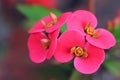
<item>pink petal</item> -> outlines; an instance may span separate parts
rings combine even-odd
[[[67,22],[67,26],[68,30],[80,30],[81,31],[84,36],[85,34],[84,29],[82,25],[81,25],[79,20],[78,17],[73,14],[69,19]]]
[[[87,54],[88,52],[88,56],[89,57],[85,58],[76,57],[74,61],[74,65],[75,69],[82,73],[86,74],[90,74],[96,72],[100,66],[103,62],[105,58],[105,54],[103,49],[99,48],[98,48],[87,43],[85,49],[86,47]]]
[[[55,48],[56,50],[57,42],[57,38],[59,34],[59,29],[53,32],[48,34],[49,38],[51,39],[51,43],[49,49],[47,56],[47,59],[50,59],[54,54]]]
[[[46,29],[47,32],[53,32],[53,31],[61,28],[59,27],[63,27],[62,26],[66,21],[72,13],[70,12],[65,12],[67,13],[63,13],[59,18],[58,16],[58,21],[54,26],[47,28]]]
[[[67,13],[63,13],[59,18],[58,16],[58,22],[54,25],[48,28],[44,28],[46,27],[42,25],[44,24],[41,24],[41,20],[45,21],[47,23],[51,23],[49,22],[53,21],[51,17],[49,16],[47,16],[38,21],[30,31],[29,29],[29,33],[41,32],[42,31],[47,30],[45,31],[49,33],[54,31],[60,28],[65,22],[68,18],[70,16],[71,12],[65,12]]]
[[[43,26],[43,23],[42,25],[41,20],[46,21],[44,22],[48,23],[53,20],[49,17],[51,16],[47,16],[43,18],[37,22],[35,24],[33,28],[29,30],[29,33],[32,33],[41,32],[45,30],[45,26]]]
[[[86,37],[87,41],[91,44],[97,47],[104,49],[108,49],[116,44],[116,41],[113,35],[111,35],[113,34],[108,31],[104,29],[98,28],[100,29],[97,29],[95,30],[100,32],[100,34],[98,38],[94,38],[88,35]]]
[[[40,63],[44,61],[46,58],[47,52],[48,51],[44,49],[40,42],[40,39],[44,38],[48,38],[46,36],[41,33],[35,33],[31,34],[28,40],[28,46],[30,55],[30,59],[34,62],[36,63]]]
[[[68,30],[74,29],[78,29],[78,30],[82,31],[83,34],[85,34],[84,31],[84,27],[90,22],[91,23],[90,26],[95,28],[97,25],[97,20],[95,16],[94,17],[93,13],[83,10],[79,10],[75,11],[69,19],[67,23],[68,27]]]
[[[77,10],[79,11],[75,11],[73,14],[78,17],[79,21],[79,22],[82,26],[86,26],[86,25],[89,21],[91,23],[91,27],[95,28],[97,25],[97,19],[95,15],[91,12],[83,10]]]
[[[67,31],[62,34],[58,40],[57,48],[56,48],[54,56],[57,61],[62,62],[68,62],[69,61],[74,57],[70,50],[71,50],[72,47],[77,46],[83,47],[84,45],[84,36],[80,34],[82,33],[76,30],[77,31],[73,30],[70,30],[72,31]]]

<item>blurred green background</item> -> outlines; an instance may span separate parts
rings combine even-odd
[[[120,0],[70,0],[0,0],[0,80],[120,80]],[[27,40],[29,35],[27,32],[33,25],[33,24],[41,18],[49,14],[49,12],[53,12],[57,15],[59,16],[62,12],[79,10],[77,9],[82,9],[91,11],[95,14],[98,20],[98,26],[96,27],[101,27],[105,28],[109,30],[115,35],[117,42],[116,46],[108,50],[106,50],[106,59],[104,63],[96,73],[90,75],[86,75],[79,73],[75,71],[71,62],[66,64],[62,64],[58,63],[53,59],[49,61],[46,60],[45,62],[38,64],[32,62],[29,58],[29,54],[27,46]],[[65,25],[61,28],[61,32],[62,32],[66,29]]]

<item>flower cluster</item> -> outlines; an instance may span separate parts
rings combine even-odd
[[[116,42],[114,36],[108,31],[104,29],[100,28],[95,28],[97,24],[97,20],[95,16],[90,12],[83,10],[78,10],[74,12],[67,12],[58,17],[55,14],[51,13],[50,14],[50,15],[43,18],[35,24],[33,28],[29,31],[30,35],[29,39],[28,40],[28,45],[30,54],[30,58],[33,62],[40,63],[44,61],[46,59],[51,59],[52,56],[59,62],[63,63],[71,61],[74,57],[74,66],[76,70],[82,73],[86,74],[90,74],[96,72],[100,66],[103,62],[105,58],[105,56],[104,49],[108,49],[113,46],[114,46]],[[60,27],[66,22],[67,24],[67,30],[64,32],[58,37],[60,29]]]

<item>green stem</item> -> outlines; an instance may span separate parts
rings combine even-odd
[[[78,72],[79,71],[73,70],[73,72],[70,78],[70,80],[80,80],[80,76],[82,75]]]
[[[82,74],[75,70],[74,70],[69,80],[92,80],[92,75],[88,75]]]

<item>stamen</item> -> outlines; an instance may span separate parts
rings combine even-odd
[[[98,38],[100,35],[100,31],[96,31],[92,36],[94,38]]]
[[[50,16],[53,20],[57,20],[57,17],[54,13],[50,12]]]
[[[57,17],[54,13],[50,12],[50,17],[52,18],[53,22],[53,24],[57,23]]]
[[[90,26],[91,24],[91,22],[88,22],[87,25],[86,25],[84,30],[86,31],[88,27],[92,27]]]
[[[84,31],[88,34],[94,38],[96,38],[100,35],[100,31],[96,31],[92,26],[91,28],[91,24],[90,26],[91,22],[88,22],[86,26],[85,27]]]
[[[87,34],[92,35],[96,32],[95,31],[94,28],[90,27],[88,27],[86,31]]]
[[[88,55],[85,51],[83,56],[82,54],[82,58],[84,58],[88,57]]]
[[[82,48],[78,47],[75,49],[75,55],[78,56],[82,56],[83,54],[84,53]]]
[[[43,20],[41,20],[41,24],[46,27],[47,25],[45,21]]]
[[[75,48],[77,47],[72,47],[71,49],[71,53],[72,55],[75,51]]]
[[[54,13],[50,12],[50,16],[52,19],[52,21],[46,23],[44,20],[41,20],[42,25],[46,28],[47,28],[51,27],[57,23],[57,17]]]
[[[71,53],[78,57],[86,58],[88,55],[81,47],[76,46],[71,48]]]
[[[47,49],[48,49],[50,44],[50,40],[45,38],[43,38],[42,40],[41,38],[41,43],[44,48]]]
[[[49,22],[46,26],[46,28],[50,27],[54,25],[51,21],[50,24]]]

